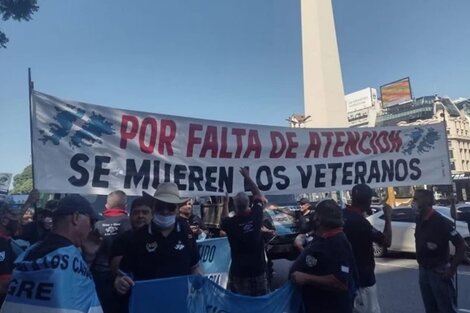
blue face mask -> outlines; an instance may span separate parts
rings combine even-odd
[[[154,214],[153,221],[159,228],[166,229],[171,228],[175,223],[176,219],[176,215],[166,215]]]

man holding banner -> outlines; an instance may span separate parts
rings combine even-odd
[[[158,187],[153,197],[144,192],[145,197],[154,211],[152,223],[135,231],[123,256],[120,266],[120,274],[115,280],[114,285],[119,294],[127,294],[134,284],[134,280],[144,280],[194,274],[199,274],[199,255],[195,240],[187,223],[176,218],[178,206],[188,200],[180,197],[178,188],[175,183],[162,183]]]
[[[96,292],[92,276],[79,248],[83,246],[92,228],[93,222],[101,218],[92,208],[89,202],[83,197],[76,195],[71,195],[61,199],[53,217],[53,230],[43,241],[30,247],[16,260],[6,299],[0,311],[2,313],[31,312],[46,312],[103,313]]]
[[[353,252],[342,228],[343,222],[341,209],[333,199],[325,199],[318,203],[314,216],[315,226],[317,235],[292,265],[290,278],[293,283],[302,286],[302,291],[305,308],[307,313],[323,313],[338,312],[345,313],[352,312],[353,301],[355,292],[353,274],[354,269]]]

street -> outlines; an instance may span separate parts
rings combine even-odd
[[[388,257],[376,259],[376,275],[378,292],[382,313],[389,313],[424,312],[424,308],[421,299],[418,282],[418,267],[415,259],[413,255],[401,254],[396,254]],[[459,296],[459,312],[470,312],[470,266],[462,264],[459,268],[458,282]],[[285,282],[291,262],[286,260],[276,260],[274,263],[275,276],[273,281],[274,289]]]

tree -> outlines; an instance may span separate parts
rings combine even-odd
[[[4,22],[10,19],[18,21],[27,21],[31,20],[34,13],[38,11],[39,7],[37,4],[37,0],[0,0],[0,13]],[[9,40],[5,33],[0,30],[0,48],[5,48]]]
[[[9,193],[14,194],[27,194],[33,189],[32,170],[32,165],[27,165],[21,173],[14,176],[13,181],[13,190]]]

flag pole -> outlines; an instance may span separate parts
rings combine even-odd
[[[28,87],[29,103],[30,123],[30,135],[31,153],[32,173],[33,190],[34,188],[35,190],[35,173],[34,169],[33,144],[33,128],[32,124],[33,120],[33,106],[32,99],[34,88],[34,83],[31,79],[31,68],[28,68]]]

